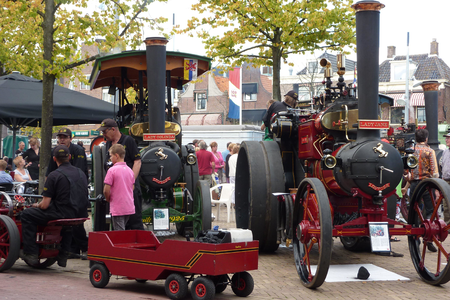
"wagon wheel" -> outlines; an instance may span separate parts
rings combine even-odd
[[[193,229],[194,237],[196,237],[200,231],[205,231],[211,229],[211,201],[209,189],[209,182],[205,180],[198,180],[194,195],[193,216],[194,214]]]
[[[247,272],[242,272],[238,273],[235,273],[232,277],[231,282],[232,280],[232,289],[235,294],[240,297],[246,297],[251,294],[254,288],[254,281],[251,275]]]
[[[212,280],[206,277],[197,277],[193,282],[191,288],[191,295],[194,300],[211,300],[214,298],[215,294],[215,286]]]
[[[273,141],[265,141],[260,142],[264,155],[264,159],[266,167],[266,182],[267,186],[266,197],[266,208],[265,219],[263,223],[265,227],[264,229],[266,238],[265,245],[262,250],[265,252],[272,252],[277,250],[279,245],[277,239],[277,220],[278,210],[277,212],[278,204],[277,197],[272,194],[276,192],[285,192],[285,185],[283,165],[278,143]],[[290,213],[292,213],[291,209]]]
[[[25,259],[25,263],[30,266],[36,269],[44,269],[53,265],[57,260],[56,256],[51,258],[47,258],[39,259],[39,263],[37,264],[31,264],[27,261]]]
[[[414,192],[411,198],[408,222],[414,228],[424,228],[424,235],[412,235],[408,236],[408,240],[411,258],[417,272],[424,281],[432,285],[444,284],[450,280],[450,264],[448,263],[450,254],[450,239],[448,239],[448,231],[450,228],[438,214],[439,206],[445,201],[448,208],[450,197],[450,187],[443,179],[426,179],[419,183]],[[434,208],[430,219],[426,219],[425,214],[425,209],[423,205],[426,196],[430,196]],[[438,249],[435,253],[427,251],[429,242]]]
[[[13,202],[10,196],[4,192],[2,191],[0,191],[0,206],[8,209],[8,213],[7,215],[12,218],[14,214],[14,207]]]
[[[19,256],[20,246],[20,236],[19,231],[14,221],[9,217],[5,215],[0,215],[0,272],[7,270],[12,267]]]
[[[332,222],[330,205],[326,191],[320,180],[316,178],[305,178],[300,184],[296,196],[294,208],[293,222],[294,234],[293,238],[295,265],[300,278],[303,284],[309,288],[315,288],[320,286],[324,281],[326,277],[331,259],[332,247]],[[318,265],[313,275],[312,265]],[[316,243],[319,248],[313,247]]]
[[[165,282],[165,291],[167,296],[171,299],[184,299],[186,296],[188,292],[188,284],[185,278],[181,275],[177,273],[173,273],[168,276]]]
[[[226,274],[222,274],[224,275],[214,276],[212,279],[215,285],[215,292],[216,294],[221,293],[225,290],[229,281],[229,279],[227,275]]]
[[[110,274],[108,269],[105,265],[97,263],[96,263],[90,268],[89,277],[91,282],[94,287],[101,288],[105,287],[109,282],[110,278]]]
[[[238,156],[236,170],[235,197],[236,227],[239,228],[250,229],[253,234],[253,239],[259,241],[259,249],[264,251],[266,244],[267,237],[264,224],[266,213],[267,186],[266,173],[266,163],[261,163],[261,157],[264,157],[264,152],[259,142],[253,141],[246,141],[241,144]],[[275,223],[273,228],[276,230]]]

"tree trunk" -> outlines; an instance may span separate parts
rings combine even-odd
[[[43,55],[44,59],[43,74],[43,90],[41,132],[41,139],[39,177],[39,193],[42,193],[45,179],[45,171],[51,158],[51,144],[53,120],[53,95],[55,75],[51,73],[53,64],[53,46],[54,42],[53,37],[53,27],[55,20],[55,0],[45,0],[45,10],[44,19],[42,24],[43,28],[43,42],[44,50]]]
[[[273,99],[277,101],[281,101],[280,79],[281,59],[281,49],[279,48],[275,47],[272,49],[273,59],[273,88],[272,95]]]

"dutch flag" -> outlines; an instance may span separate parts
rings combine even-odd
[[[240,67],[235,67],[234,70],[229,72],[229,110],[228,117],[232,119],[241,119],[242,94],[242,73]]]

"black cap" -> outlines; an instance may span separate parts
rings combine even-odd
[[[291,90],[286,94],[285,93],[285,97],[286,95],[292,97],[293,99],[298,100],[298,93],[293,90]]]
[[[97,131],[102,131],[109,128],[114,127],[118,127],[117,123],[112,119],[108,118],[108,119],[103,120],[101,124],[101,127],[98,128]]]
[[[59,135],[64,135],[70,137],[72,137],[72,133],[70,129],[68,128],[61,128],[56,135],[58,136]]]
[[[69,149],[64,145],[59,145],[55,147],[53,153],[54,157],[59,158],[64,158],[69,156],[70,154]]]

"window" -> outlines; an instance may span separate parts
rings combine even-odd
[[[74,90],[74,82],[72,81],[69,82],[69,87],[67,87],[71,90]]]
[[[417,107],[417,119],[419,123],[425,123],[426,121],[425,107]]]
[[[318,62],[316,61],[312,61],[308,62],[308,72],[309,74],[313,74],[318,73]]]
[[[299,87],[298,94],[298,99],[300,102],[309,101],[310,101],[311,97],[310,90],[310,88],[306,86],[301,86],[303,87]]]
[[[263,66],[261,72],[262,75],[272,76],[273,72],[273,68],[270,66]]]
[[[391,81],[405,81],[407,77],[406,70],[406,61],[391,61]],[[416,71],[418,65],[417,63],[410,60],[409,67],[409,77],[411,81],[413,79],[412,78]]]
[[[85,84],[86,83],[81,82],[81,88],[79,89],[84,90],[89,90],[90,88],[90,87],[89,83]],[[89,82],[90,76],[91,75],[85,75],[85,78],[87,82]]]
[[[406,65],[396,65],[398,66],[394,66],[394,80],[406,80]]]
[[[404,114],[405,112],[404,107],[391,107],[391,121],[390,119],[391,124],[401,124],[401,119],[404,118]]]
[[[206,94],[207,93],[195,93],[196,106],[196,110],[198,111],[202,111],[206,110],[207,99]]]
[[[257,99],[258,87],[257,83],[244,83],[242,84],[242,88],[243,100],[246,101],[256,101]]]
[[[114,103],[114,95],[110,95],[109,92],[109,87],[103,87],[102,90],[102,100],[106,101],[110,103]]]

